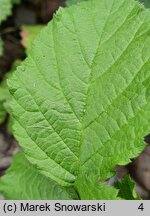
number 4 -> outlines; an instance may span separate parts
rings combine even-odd
[[[143,211],[144,209],[143,203],[141,203],[138,208],[139,210]]]

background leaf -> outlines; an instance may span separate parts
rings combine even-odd
[[[11,0],[0,0],[0,23],[6,19],[6,17],[10,15],[11,13],[12,5]]]
[[[149,8],[150,6],[150,0],[139,0],[142,4],[143,2],[145,6]]]
[[[71,6],[78,3],[84,1],[88,1],[86,0],[66,0],[67,6]]]
[[[0,58],[2,56],[3,52],[3,42],[1,38],[0,39]]]

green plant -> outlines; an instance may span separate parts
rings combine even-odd
[[[22,1],[20,0],[0,0],[0,24],[7,19],[8,16],[11,15],[12,11],[13,4],[18,4]],[[0,38],[0,56],[2,56],[3,52],[3,45],[1,37]]]
[[[86,0],[66,0],[66,2],[67,6],[71,6],[78,3],[84,1],[88,1]]]
[[[20,4],[22,0],[11,0],[12,4]]]
[[[9,16],[11,14],[12,4],[11,0],[0,0],[0,23],[6,19],[8,15]]]
[[[3,42],[1,38],[0,39],[0,58],[2,56],[3,52]]]
[[[144,4],[146,7],[150,7],[150,0],[140,0],[140,2]]]
[[[9,104],[10,95],[7,84],[7,79],[11,77],[13,72],[16,70],[17,66],[21,65],[20,64],[20,61],[16,61],[9,72],[7,72],[3,79],[3,80],[0,84],[0,124],[3,123],[4,120],[7,114],[7,101]]]
[[[150,84],[150,39],[149,35],[150,29],[150,12],[134,0],[90,0],[65,9],[60,9],[48,26],[43,29],[34,41],[25,61],[16,71],[8,83],[12,99],[9,109],[14,120],[14,134],[23,149],[23,153],[16,156],[13,166],[1,180],[0,189],[7,199],[117,199],[122,198],[119,192],[122,188],[109,187],[104,181],[116,174],[114,169],[116,165],[124,165],[130,162],[130,159],[135,157],[145,148],[144,137],[150,130]],[[130,199],[138,199],[132,194]]]

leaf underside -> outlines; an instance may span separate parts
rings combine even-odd
[[[35,40],[25,62],[18,68],[13,77],[8,84],[12,95],[11,110],[11,114],[15,120],[14,128],[16,137],[23,149],[26,156],[30,163],[34,165],[39,173],[60,185],[63,187],[69,187],[79,182],[78,176],[85,176],[88,172],[89,180],[96,173],[97,181],[103,181],[112,176],[116,165],[123,165],[129,163],[131,158],[136,157],[144,148],[144,136],[149,133],[150,111],[150,96],[149,92],[150,72],[150,15],[149,11],[144,9],[139,3],[133,0],[90,0],[68,8],[59,10],[47,27],[43,29]],[[97,196],[90,194],[89,199],[99,198],[103,200],[103,194]],[[78,194],[82,197],[81,187],[77,186]],[[115,190],[113,197],[117,196]]]

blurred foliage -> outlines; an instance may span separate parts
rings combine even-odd
[[[3,42],[1,38],[0,39],[0,56],[2,56],[3,52]]]
[[[8,72],[7,73],[4,77],[3,81],[1,82],[0,89],[0,122],[1,124],[4,120],[7,113],[7,101],[9,100],[10,96],[10,95],[7,84],[7,79],[11,77],[12,73],[16,70],[17,66],[21,65],[20,64],[20,61],[16,61],[12,67],[12,69]]]
[[[0,0],[0,23],[6,19],[8,15],[9,16],[11,13],[12,8],[12,4],[11,0]]]
[[[150,7],[150,0],[139,0],[142,4],[143,2],[146,7]]]
[[[78,3],[82,1],[89,1],[87,0],[66,0],[67,6],[70,6]]]
[[[11,0],[13,4],[20,4],[22,0]]]
[[[34,39],[38,33],[39,33],[43,26],[41,25],[32,25],[28,26],[30,25],[26,26],[28,25],[24,26],[20,29],[22,30],[21,33],[22,40],[21,42],[23,46],[26,50],[27,53],[31,47],[31,44]]]

